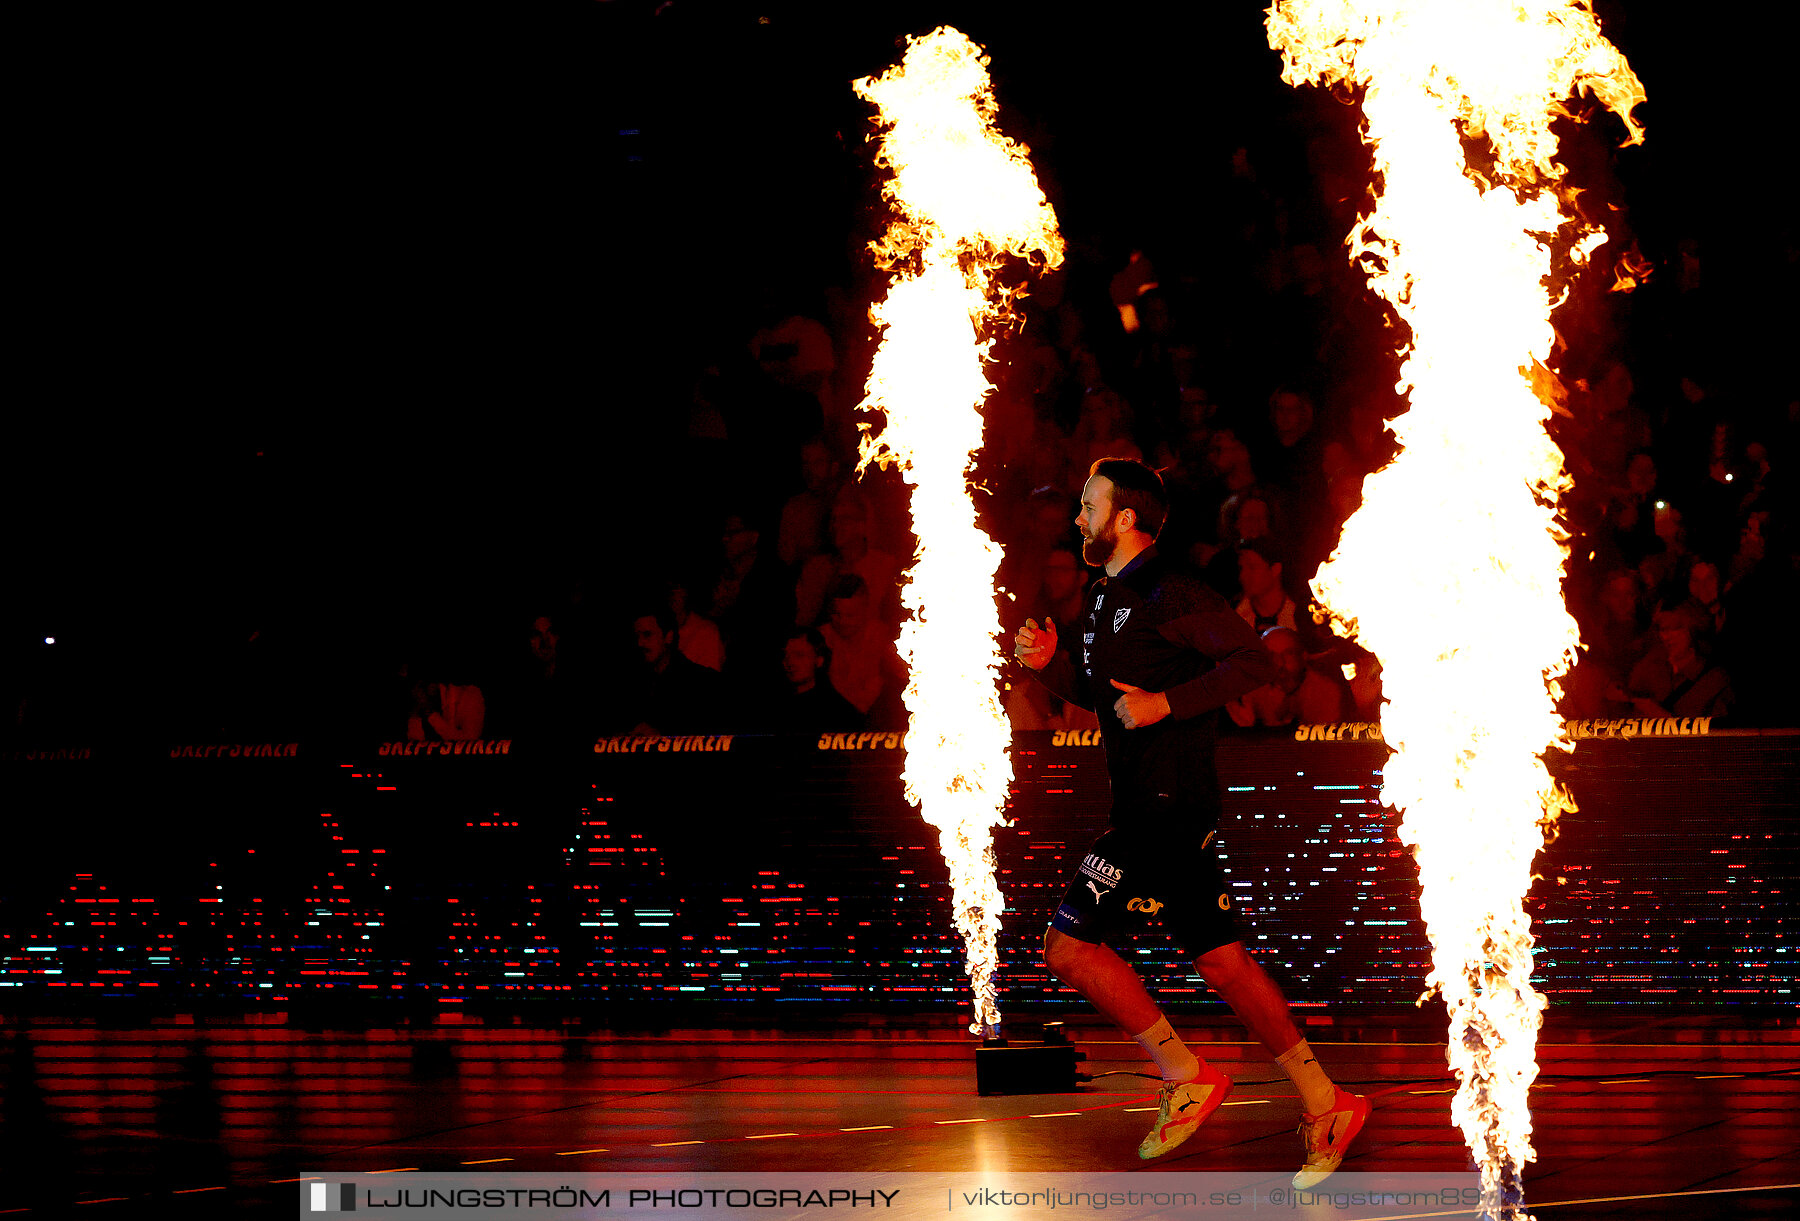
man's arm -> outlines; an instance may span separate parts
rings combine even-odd
[[[1171,714],[1178,719],[1190,718],[1221,707],[1244,696],[1274,679],[1274,667],[1256,632],[1234,610],[1220,601],[1217,606],[1200,609],[1172,621],[1160,629],[1170,640],[1201,652],[1215,663],[1214,669],[1164,692]]]
[[[1076,668],[1067,654],[1057,650],[1057,631],[1053,621],[1047,618],[1041,628],[1034,619],[1028,619],[1015,636],[1015,657],[1051,692],[1066,702],[1093,712],[1094,705],[1085,676]]]

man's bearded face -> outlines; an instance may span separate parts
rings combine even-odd
[[[1116,510],[1111,510],[1091,534],[1085,533],[1082,549],[1083,560],[1091,566],[1104,568],[1111,559],[1119,541],[1116,519]]]

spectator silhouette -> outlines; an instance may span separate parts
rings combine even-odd
[[[1121,329],[1127,334],[1137,333],[1140,326],[1138,298],[1160,286],[1155,266],[1140,248],[1130,250],[1126,266],[1112,277],[1109,286],[1109,295],[1120,320]]]
[[[829,522],[831,545],[827,551],[809,558],[795,587],[795,626],[817,626],[828,613],[827,598],[845,576],[859,577],[870,594],[871,610],[878,620],[890,628],[898,626],[901,614],[899,589],[900,563],[897,558],[871,545],[869,510],[860,496],[846,488],[831,507]]]
[[[1014,596],[1001,602],[1003,628],[1009,636],[1023,623],[1032,593],[1044,586],[1045,571],[1055,550],[1060,547],[1074,548],[1075,499],[1052,484],[1031,490],[1016,518],[1008,523],[1003,537],[1004,553],[997,576],[997,585]]]
[[[677,626],[679,650],[686,658],[710,670],[721,671],[724,667],[725,653],[722,635],[716,623],[692,610],[690,586],[685,579],[675,578],[668,583],[665,596],[671,614]]]
[[[1379,722],[1384,698],[1382,687],[1382,668],[1378,658],[1371,652],[1353,645],[1349,652],[1347,689],[1349,705],[1357,720]]]
[[[1240,542],[1236,549],[1242,595],[1236,606],[1238,614],[1260,633],[1272,627],[1283,627],[1298,632],[1301,627],[1301,617],[1294,599],[1289,596],[1283,584],[1284,558],[1282,552],[1269,539],[1251,539]]]
[[[1268,485],[1258,485],[1230,495],[1219,505],[1216,537],[1224,541],[1224,545],[1196,544],[1191,550],[1189,559],[1198,566],[1205,581],[1229,600],[1234,601],[1242,594],[1239,571],[1240,563],[1234,544],[1249,541],[1265,542],[1288,556],[1286,515],[1279,494]]]
[[[1250,451],[1235,428],[1227,426],[1215,426],[1207,442],[1207,464],[1210,469],[1212,490],[1211,509],[1216,510],[1216,506],[1231,494],[1248,490],[1259,482]]]
[[[773,657],[793,620],[793,582],[784,569],[762,551],[760,533],[744,515],[732,513],[725,518],[720,537],[720,553],[710,589],[710,618],[718,626],[727,658],[733,659],[734,679],[740,687],[761,686],[763,659]],[[737,675],[735,669],[744,669],[750,672]]]
[[[411,689],[412,708],[407,721],[407,739],[415,741],[464,741],[481,739],[485,727],[486,717],[485,698],[480,687],[468,682],[427,678],[413,682]],[[460,679],[466,676],[452,671],[450,677]]]
[[[902,697],[906,681],[905,670],[896,650],[893,632],[872,613],[868,588],[859,576],[845,575],[831,592],[829,618],[821,630],[831,658],[827,672],[831,686],[868,719],[868,728],[888,730],[905,728],[906,718]]]
[[[1235,725],[1268,727],[1291,725],[1296,723],[1321,724],[1343,721],[1346,704],[1344,691],[1338,684],[1309,667],[1300,635],[1288,627],[1272,627],[1261,634],[1275,668],[1273,681],[1251,691],[1240,700],[1227,703],[1226,710]]]
[[[1703,613],[1716,640],[1723,642],[1729,613],[1724,600],[1723,578],[1718,565],[1701,558],[1689,567],[1687,588],[1690,599]]]
[[[782,564],[797,571],[813,556],[824,552],[829,546],[828,519],[840,480],[839,464],[825,440],[815,437],[804,442],[800,451],[802,489],[787,500],[782,510],[778,533],[778,554]]]
[[[1689,602],[1660,610],[1655,619],[1656,644],[1632,670],[1623,697],[1629,699],[1637,715],[1655,717],[1721,717],[1728,714],[1734,699],[1729,674],[1709,660],[1712,637],[1703,611]]]
[[[1585,482],[1603,488],[1625,487],[1627,466],[1634,454],[1648,451],[1654,439],[1649,416],[1634,404],[1635,384],[1631,371],[1621,362],[1612,362],[1591,384],[1586,394],[1586,410],[1579,415],[1573,439],[1574,460],[1570,467],[1577,475],[1578,490]]]
[[[1679,601],[1686,591],[1686,572],[1694,557],[1690,547],[1684,513],[1672,503],[1660,500],[1654,503],[1652,521],[1659,548],[1644,557],[1637,566],[1649,596],[1656,602]]]
[[[1257,485],[1231,494],[1221,503],[1219,511],[1219,538],[1239,541],[1271,539],[1283,544],[1287,538],[1286,517],[1280,494],[1269,485]]]
[[[809,395],[818,404],[823,418],[830,419],[836,405],[833,389],[833,377],[837,362],[829,329],[819,320],[791,308],[792,302],[774,303],[765,313],[766,322],[749,338],[750,353],[765,375],[779,387]]]
[[[1658,498],[1659,474],[1655,457],[1647,450],[1638,450],[1626,459],[1624,485],[1613,498],[1607,509],[1606,517],[1611,530],[1613,544],[1621,562],[1635,568],[1647,556],[1660,550],[1654,523],[1655,508]]]
[[[580,732],[580,706],[575,694],[573,671],[561,633],[550,615],[535,616],[523,636],[524,644],[509,661],[513,679],[496,705],[499,715],[491,718],[501,734],[536,739]]]
[[[1103,385],[1089,387],[1083,397],[1080,418],[1068,442],[1065,482],[1071,486],[1081,483],[1095,460],[1111,456],[1142,460],[1143,452],[1133,435],[1133,413],[1130,405],[1115,391]]]
[[[1046,560],[1039,589],[1030,599],[1030,604],[1044,608],[1046,613],[1061,623],[1075,624],[1084,610],[1089,571],[1081,561],[1078,547],[1067,543],[1053,548]]]
[[[1264,479],[1293,491],[1306,504],[1322,480],[1320,441],[1314,429],[1316,412],[1312,397],[1303,390],[1284,386],[1272,392],[1268,405],[1268,441],[1256,456],[1255,467]]]
[[[725,692],[720,675],[684,657],[679,650],[676,619],[666,604],[641,611],[632,622],[632,638],[643,664],[637,676],[638,690],[631,709],[635,722],[631,732],[638,735],[704,732],[725,728]]]
[[[1301,528],[1300,541],[1304,551],[1297,557],[1304,573],[1313,573],[1337,545],[1343,525],[1361,505],[1364,473],[1351,448],[1341,440],[1332,440],[1322,444],[1320,452],[1320,499]]]
[[[1609,694],[1622,689],[1633,668],[1648,649],[1641,618],[1641,582],[1634,569],[1618,569],[1609,574],[1601,586],[1596,610],[1587,615],[1583,633],[1587,647],[1566,682],[1569,694],[1565,710],[1572,716],[1621,716],[1630,714],[1629,705]]]
[[[858,730],[864,726],[865,717],[832,686],[825,676],[832,659],[832,653],[820,631],[813,628],[795,628],[784,643],[782,663],[787,683],[787,690],[771,702],[769,710],[770,728],[778,732],[816,732],[828,730]]]

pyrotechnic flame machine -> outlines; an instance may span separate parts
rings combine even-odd
[[[891,225],[871,249],[893,276],[886,298],[870,310],[882,334],[860,410],[883,416],[879,434],[865,422],[859,473],[871,462],[896,467],[909,485],[917,553],[901,598],[909,613],[897,645],[908,667],[905,791],[934,828],[951,877],[955,920],[964,945],[975,1010],[970,1033],[996,1036],[1000,1019],[992,980],[1004,900],[994,876],[991,830],[1005,821],[1002,811],[1011,780],[1010,727],[998,698],[1000,623],[993,581],[1002,552],[978,526],[967,475],[982,444],[981,403],[991,389],[985,371],[994,327],[1012,302],[995,273],[1010,255],[1053,267],[1061,261],[1063,244],[1024,147],[1003,136],[994,124],[998,111],[982,50],[960,32],[944,27],[909,41],[902,62],[880,76],[856,81],[855,91],[877,107],[876,163],[891,172],[882,190],[892,209]]]
[[[1554,702],[1580,642],[1560,589],[1569,540],[1557,504],[1571,483],[1547,429],[1543,369],[1552,358],[1553,267],[1582,265],[1606,236],[1572,211],[1552,125],[1576,93],[1589,93],[1625,121],[1630,143],[1641,137],[1630,111],[1645,95],[1626,61],[1601,34],[1589,0],[1277,0],[1267,24],[1289,84],[1316,83],[1358,91],[1377,182],[1374,210],[1357,222],[1347,243],[1350,255],[1407,330],[1399,385],[1409,409],[1393,423],[1401,454],[1364,484],[1364,500],[1313,584],[1322,605],[1382,661],[1384,690],[1383,737],[1394,753],[1384,768],[1384,802],[1404,813],[1399,837],[1414,850],[1433,958],[1428,987],[1441,993],[1451,1015],[1447,1056],[1460,1081],[1452,1112],[1481,1168],[1486,1215],[1523,1218],[1522,1166],[1535,1157],[1527,1099],[1544,999],[1530,984],[1532,933],[1522,905],[1547,819],[1571,803],[1551,785],[1541,755],[1570,745]]]

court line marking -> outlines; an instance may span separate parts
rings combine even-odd
[[[1222,1102],[1221,1106],[1265,1105],[1275,1101],[1271,1099],[1248,1099],[1246,1100],[1233,1100]],[[1121,1108],[1121,1113],[1138,1113],[1159,1111],[1161,1107],[1136,1107],[1132,1108]]]
[[[1651,1079],[1645,1078],[1636,1078],[1634,1079],[1608,1079],[1596,1081],[1595,1084],[1612,1084],[1635,1083],[1647,1083]]]
[[[172,1191],[171,1194],[191,1194],[199,1192],[204,1192],[220,1190],[225,1190],[226,1186],[216,1186],[191,1189],[183,1189]]]
[[[936,1126],[943,1126],[990,1121],[994,1117],[976,1117],[970,1118],[932,1121]],[[1224,1106],[1265,1105],[1275,1100],[1269,1099],[1228,1100]],[[871,1125],[866,1127],[840,1128],[839,1132],[893,1130],[895,1125]],[[675,1147],[706,1144],[704,1140],[653,1143],[650,1147]],[[800,1133],[774,1133],[735,1138],[742,1140],[751,1140],[798,1136]],[[569,1156],[607,1152],[603,1147],[599,1149],[555,1152],[557,1156]],[[1086,1111],[1030,1114],[1034,1118],[1076,1116]],[[373,1174],[397,1173],[420,1170],[419,1166],[362,1172]],[[510,1158],[497,1158],[463,1162],[464,1165],[489,1164],[514,1160]],[[1136,1113],[1160,1110],[1156,1107],[1123,1107],[1120,1113]],[[1612,1079],[1594,1082],[1600,1084],[1648,1082],[1647,1079]],[[313,1180],[321,1176],[303,1176],[299,1178],[267,1181],[273,1184]],[[1772,1073],[1754,1074],[1759,1076],[1792,1075],[1800,1070],[1777,1070]],[[1408,1092],[1414,1094],[1436,1094],[1455,1093],[1453,1089]],[[127,1199],[131,1197],[112,1197],[101,1200],[75,1201],[79,1203],[93,1203]],[[1116,1104],[1106,1103],[1087,1110],[1108,1110]],[[1745,1077],[1753,1074],[1714,1074],[1717,1077]],[[1622,1201],[1641,1198],[1663,1198],[1659,1196],[1618,1197]],[[1549,1083],[1535,1083],[1533,1088],[1553,1088]],[[190,1189],[197,1191],[226,1189],[218,1188]],[[1765,1188],[1747,1188],[1727,1190],[1761,1190]],[[1688,1079],[1709,1079],[1697,1075]],[[1568,1202],[1606,1202],[1606,1200]],[[1416,1214],[1423,1217],[1436,1214]]]

